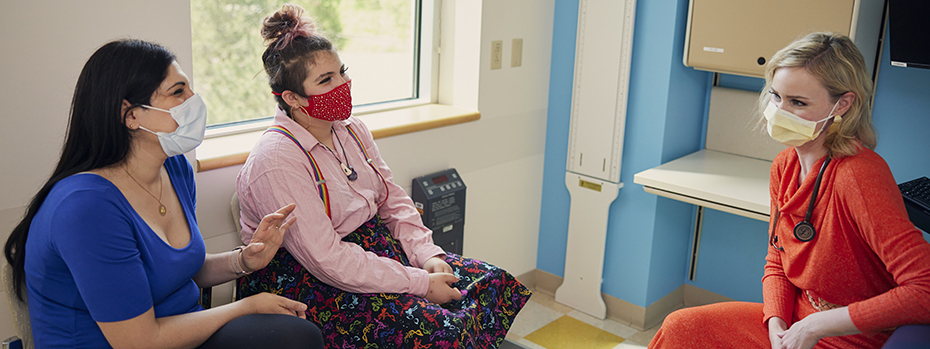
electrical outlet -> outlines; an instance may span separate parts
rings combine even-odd
[[[523,38],[513,39],[512,42],[511,67],[518,67],[522,66],[522,56]]]
[[[490,70],[502,69],[502,56],[503,44],[502,40],[495,40],[497,41],[492,41]]]

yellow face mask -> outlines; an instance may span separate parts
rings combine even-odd
[[[763,112],[763,114],[766,120],[767,130],[770,136],[775,140],[789,146],[798,147],[818,137],[823,130],[823,127],[817,128],[817,125],[834,117],[832,114],[838,104],[839,99],[831,110],[830,115],[818,121],[812,121],[804,119],[794,114],[779,108],[771,101]]]

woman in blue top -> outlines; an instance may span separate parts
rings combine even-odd
[[[199,288],[220,284],[266,266],[278,249],[285,231],[295,220],[286,218],[294,208],[293,203],[263,218],[259,231],[247,246],[230,252],[207,255],[195,215],[195,188],[192,170],[184,155],[202,142],[207,110],[199,96],[193,93],[173,54],[159,45],[137,40],[121,40],[106,44],[94,53],[81,71],[73,98],[69,131],[55,172],[32,201],[23,220],[15,228],[5,246],[5,256],[12,267],[16,295],[22,298],[25,285],[36,347],[70,347],[228,348],[232,347],[323,348],[319,330],[304,318],[305,304],[267,293],[206,310],[198,305]]]

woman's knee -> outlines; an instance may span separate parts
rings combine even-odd
[[[324,348],[323,339],[320,329],[310,321],[293,316],[280,314],[251,314],[234,319],[222,327],[200,347],[204,349],[213,348],[256,348],[260,347],[289,349],[294,348]]]
[[[735,321],[736,322],[751,322],[752,318],[757,318],[761,319],[761,304],[759,304],[758,315],[756,315],[756,305],[751,303],[737,302],[723,302],[680,309],[668,315],[662,323],[662,328],[679,332],[705,328],[707,324]]]
[[[281,331],[280,341],[273,347],[278,348],[292,349],[303,348],[324,348],[323,336],[320,329],[314,324],[307,320],[291,316],[285,315],[286,319],[280,321]]]
[[[699,324],[701,320],[699,318],[705,317],[705,312],[697,311],[693,308],[685,308],[677,310],[668,315],[662,322],[661,329],[665,332],[670,332],[679,333],[683,331],[687,331],[692,328],[695,324]]]

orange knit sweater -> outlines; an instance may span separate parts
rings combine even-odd
[[[824,173],[811,221],[816,230],[816,236],[810,242],[801,242],[792,235],[795,224],[803,220],[809,204],[815,180],[824,159],[819,160],[805,178],[800,178],[800,164],[795,148],[788,148],[778,155],[771,168],[770,185],[772,217],[780,210],[778,221],[769,223],[783,252],[769,246],[763,281],[764,307],[763,323],[775,315],[784,319],[789,325],[815,311],[810,305],[806,291],[815,299],[819,298],[827,302],[848,307],[853,323],[862,333],[863,344],[877,344],[887,339],[888,332],[878,332],[911,323],[930,323],[930,245],[908,219],[900,192],[887,164],[875,151],[863,148],[856,156],[833,159]]]

